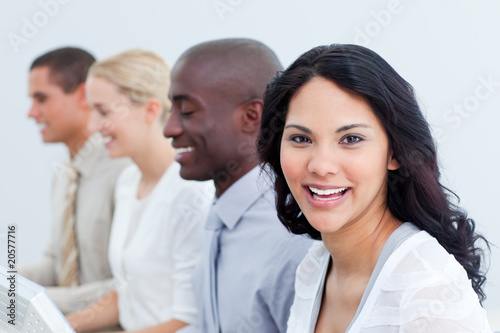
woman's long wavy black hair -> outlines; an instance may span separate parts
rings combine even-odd
[[[482,240],[488,249],[488,243],[484,237],[475,233],[475,222],[463,211],[450,201],[450,196],[458,198],[455,194],[440,184],[436,150],[429,126],[418,105],[412,87],[380,56],[367,48],[355,45],[332,44],[334,45],[316,47],[302,55],[284,71],[277,74],[267,87],[264,99],[264,106],[260,131],[257,143],[259,155],[264,164],[270,166],[276,175],[275,181],[276,203],[279,219],[294,234],[308,234],[315,239],[321,239],[321,234],[309,224],[292,195],[284,177],[280,163],[280,147],[283,130],[290,101],[300,88],[314,77],[321,77],[333,82],[354,94],[366,99],[386,131],[391,149],[400,166],[397,170],[388,172],[387,206],[395,217],[402,221],[410,221],[433,236],[465,269],[475,291],[482,302],[486,297],[482,288],[486,278],[481,266],[483,251],[477,242]]]

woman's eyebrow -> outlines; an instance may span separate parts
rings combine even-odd
[[[356,123],[347,125],[341,127],[336,130],[336,133],[340,133],[354,128],[361,127],[366,128],[370,128],[372,127],[368,125],[363,123]],[[311,130],[306,127],[299,125],[294,124],[290,124],[285,127],[285,129],[291,127],[296,128],[306,133],[311,134],[312,132]]]
[[[351,129],[361,127],[366,128],[370,128],[372,127],[368,125],[363,123],[353,123],[355,124],[346,125],[341,127],[336,130],[336,133],[339,133],[350,130]]]
[[[311,134],[312,132],[311,130],[303,126],[298,125],[294,124],[290,124],[286,126],[285,129],[291,127],[296,128],[306,133]]]

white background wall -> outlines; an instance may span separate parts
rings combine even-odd
[[[375,50],[393,65],[399,73],[415,87],[422,107],[436,134],[443,174],[443,181],[460,195],[462,205],[477,222],[479,231],[483,233],[496,245],[500,245],[500,225],[497,211],[499,207],[500,167],[499,127],[500,123],[500,19],[500,1],[446,0],[439,1],[385,0],[367,1],[313,0],[303,1],[267,0],[159,0],[133,1],[33,0],[15,1],[0,0],[0,236],[5,234],[7,223],[18,223],[19,260],[23,263],[31,262],[39,258],[47,242],[50,230],[49,193],[52,163],[62,157],[66,150],[60,145],[44,145],[34,122],[26,118],[30,102],[27,93],[27,76],[30,63],[37,56],[53,48],[70,45],[84,47],[100,58],[134,47],[148,48],[157,52],[172,64],[185,49],[199,42],[226,37],[248,37],[260,40],[272,47],[286,66],[299,55],[314,46],[336,42],[362,44]],[[489,309],[500,308],[500,250],[494,246],[485,306]],[[4,256],[6,246],[2,245],[0,255]],[[18,37],[19,45],[11,41]]]

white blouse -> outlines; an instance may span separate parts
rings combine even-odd
[[[174,318],[189,323],[196,319],[196,308],[191,283],[193,270],[201,255],[205,220],[212,202],[214,190],[212,182],[186,181],[179,176],[180,165],[174,162],[166,171],[151,193],[144,199],[146,205],[140,214],[134,214],[138,202],[136,198],[138,186],[141,178],[141,173],[136,165],[131,165],[122,172],[118,181],[115,194],[116,203],[110,240],[109,259],[117,291],[120,323],[125,330],[136,330],[156,325]],[[135,215],[139,220],[129,241],[127,241],[128,234],[134,223],[131,218]]]
[[[491,332],[484,310],[481,306],[464,269],[434,238],[424,231],[419,231],[405,239],[388,257],[377,275],[370,278],[371,290],[367,289],[360,307],[347,332],[351,333],[366,332],[375,333],[408,332],[445,333],[468,332]],[[324,287],[324,281],[331,256],[322,242],[313,245],[297,270],[295,289],[296,293],[288,323],[288,333],[301,333],[314,332]]]

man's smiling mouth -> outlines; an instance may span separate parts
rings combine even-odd
[[[175,148],[175,150],[176,154],[180,154],[193,151],[194,149],[194,147],[190,146],[188,147],[183,147]]]

